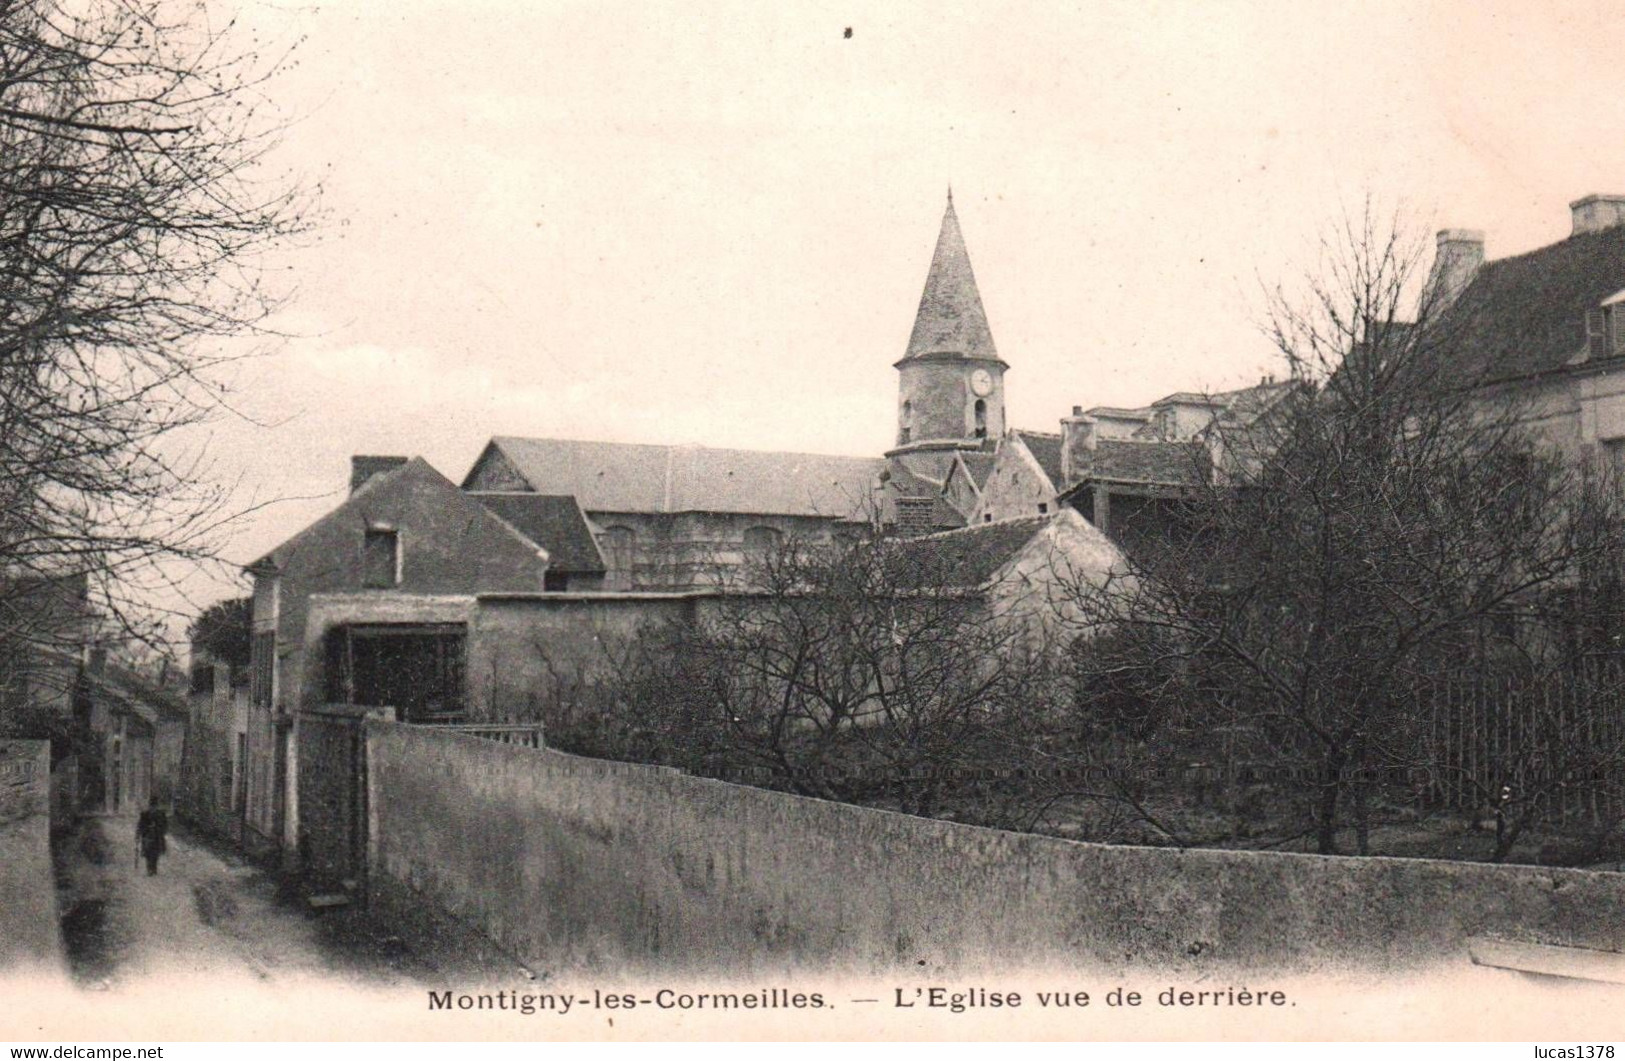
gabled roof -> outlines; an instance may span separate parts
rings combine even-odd
[[[283,569],[303,544],[322,533],[336,521],[359,517],[374,498],[385,497],[396,487],[411,492],[425,492],[436,497],[436,505],[468,506],[476,515],[476,519],[490,519],[490,529],[533,553],[538,552],[541,560],[550,559],[545,548],[541,549],[510,523],[470,499],[465,501],[463,493],[422,457],[414,457],[405,463],[370,477],[348,495],[343,502],[255,561],[244,568],[250,574]],[[443,502],[438,496],[441,489],[445,492]]]
[[[549,570],[567,573],[604,573],[606,567],[590,527],[574,497],[531,493],[467,492],[469,496],[509,524],[550,556]]]
[[[1100,418],[1123,419],[1142,421],[1149,421],[1153,415],[1149,408],[1138,408],[1134,409],[1104,406],[1097,406],[1085,410],[1086,415]]]
[[[529,488],[537,493],[574,496],[585,512],[661,513],[706,512],[817,516],[845,518],[863,514],[885,463],[883,459],[776,452],[536,438],[494,437],[464,481],[464,489],[472,486],[485,463],[498,457],[506,460]]]
[[[1123,554],[1108,538],[1073,509],[1066,508],[1052,515],[1019,517],[913,538],[888,542],[890,572],[901,589],[965,591],[988,588],[1004,573],[1019,570],[1031,572],[1043,567],[1069,576],[1085,574],[1103,577],[1119,566]],[[1030,550],[1043,550],[1033,565],[1014,566]]]
[[[1156,408],[1168,405],[1177,404],[1208,406],[1217,406],[1219,403],[1216,396],[1200,392],[1175,392],[1153,402],[1150,408]]]
[[[1279,381],[1268,379],[1259,384],[1213,395],[1223,409],[1223,416],[1247,424],[1269,410],[1300,384],[1290,380]]]
[[[991,523],[975,524],[959,529],[897,541],[891,545],[894,577],[901,588],[974,588],[984,586],[1031,541],[1055,516],[1040,516],[1009,519]]]
[[[1143,410],[1107,410],[1106,414],[1125,418],[1150,419],[1153,410],[1172,405],[1190,405],[1211,408],[1223,415],[1246,421],[1266,410],[1295,385],[1291,382],[1267,379],[1258,384],[1228,391],[1212,393],[1196,392],[1176,392],[1159,399]]]
[[[1028,431],[1018,429],[1014,433],[1026,447],[1049,479],[1052,486],[1058,489],[1066,485],[1062,482],[1061,465],[1062,440],[1060,435],[1047,433]]]
[[[1578,235],[1522,255],[1486,262],[1448,310],[1441,323],[1455,350],[1450,356],[1459,367],[1463,383],[1483,383],[1560,370],[1586,348],[1585,313],[1625,286],[1625,226],[1618,226]]]
[[[950,192],[939,235],[904,359],[945,354],[992,360],[998,357],[954,208]]]

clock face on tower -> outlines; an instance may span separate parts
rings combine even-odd
[[[986,397],[993,388],[993,381],[991,376],[985,369],[978,369],[970,376],[970,385],[973,392],[979,397]]]

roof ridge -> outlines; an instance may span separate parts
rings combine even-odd
[[[291,548],[314,531],[336,513],[362,498],[377,486],[394,478],[420,463],[455,489],[461,490],[420,454],[416,454],[397,466],[371,476],[345,495],[336,506],[308,523],[299,530],[242,567],[245,571],[258,567],[268,561],[272,561],[276,554]]]
[[[1574,233],[1550,243],[1524,251],[1518,254],[1499,258],[1487,259],[1479,268],[1480,272],[1485,269],[1537,255],[1567,244],[1589,241],[1603,242],[1610,236],[1617,238],[1621,233],[1625,233],[1625,225],[1613,225],[1589,232]]]
[[[1037,524],[1046,523],[1061,515],[1066,509],[1047,515],[1025,515],[1006,518],[987,522],[970,524],[965,526],[897,540],[901,542],[914,542],[982,531],[991,528],[1006,527],[1025,522]]]
[[[663,443],[629,442],[601,439],[582,439],[557,436],[530,436],[508,435],[504,436],[492,436],[491,442],[509,441],[563,443],[631,447],[666,450],[699,450],[711,453],[735,453],[761,455],[816,457],[822,459],[861,461],[874,461],[881,458],[861,455],[828,453],[805,450],[763,449],[740,447],[721,447],[695,443]]]

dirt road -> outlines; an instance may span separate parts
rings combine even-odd
[[[288,896],[279,897],[276,880],[259,868],[181,835],[172,835],[156,876],[148,876],[136,856],[133,818],[88,818],[57,860],[65,945],[75,979],[84,987],[114,990],[156,977],[179,975],[189,979],[250,979],[271,983],[336,975],[377,988],[421,983],[426,972],[406,950],[355,915],[344,911],[316,915]]]

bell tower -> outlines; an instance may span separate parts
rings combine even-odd
[[[956,214],[951,189],[916,318],[904,357],[893,365],[899,372],[898,426],[895,447],[885,455],[902,461],[912,470],[938,479],[945,475],[957,449],[991,449],[1005,429],[1003,376],[1008,367],[996,351]]]

